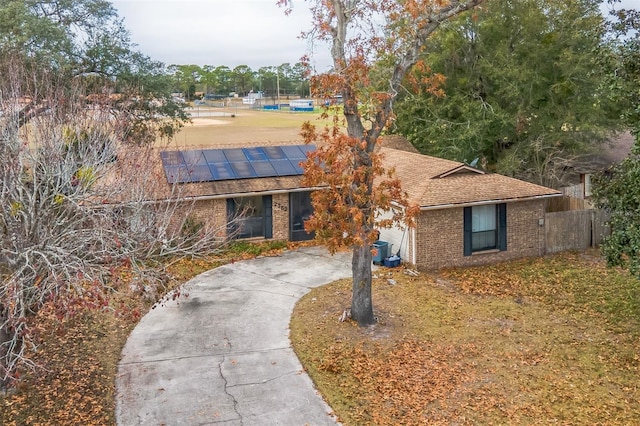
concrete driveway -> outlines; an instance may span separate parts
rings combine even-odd
[[[290,346],[288,325],[294,305],[299,298],[313,288],[351,275],[350,253],[341,253],[331,257],[324,248],[314,247],[287,252],[278,257],[259,258],[223,266],[197,276],[182,287],[189,295],[156,308],[143,317],[130,336],[123,351],[116,382],[116,424],[125,426],[136,425],[335,425],[330,408],[319,396]]]

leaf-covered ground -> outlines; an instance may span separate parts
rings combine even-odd
[[[140,318],[152,304],[133,294],[115,294],[106,310],[82,310],[71,318],[61,318],[54,307],[44,308],[32,321],[32,325],[39,337],[39,347],[33,358],[40,368],[25,373],[17,387],[0,398],[0,425],[7,426],[37,425],[56,426],[96,425],[102,426],[115,425],[115,379],[121,352],[129,334]],[[251,258],[260,255],[271,255],[280,253],[287,243],[250,244],[241,242],[231,246],[223,253],[204,260],[183,260],[171,265],[168,271],[172,277],[163,290],[170,291],[193,276],[224,263]]]
[[[345,425],[504,424],[625,425],[640,424],[640,282],[623,272],[606,268],[596,255],[565,254],[556,256],[512,262],[492,266],[441,271],[438,275],[407,276],[402,269],[380,269],[374,282],[374,304],[379,324],[363,330],[350,322],[339,323],[338,318],[350,302],[350,281],[345,280],[314,290],[298,303],[291,322],[291,335],[295,350],[320,391]]]

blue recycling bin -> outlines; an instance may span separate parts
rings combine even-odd
[[[384,265],[385,267],[394,268],[400,265],[401,259],[399,256],[395,255],[389,257],[384,259]]]
[[[372,257],[373,263],[378,264],[382,264],[384,260],[388,255],[388,242],[378,240],[371,245],[372,249],[375,250]]]

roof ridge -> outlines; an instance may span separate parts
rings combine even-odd
[[[456,174],[463,170],[479,174],[486,174],[486,172],[477,168],[476,168],[464,163],[447,171],[438,175],[433,177],[434,178],[444,178],[454,174]]]

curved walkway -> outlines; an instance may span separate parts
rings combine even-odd
[[[311,247],[285,253],[281,256],[260,258],[225,265],[197,276],[182,287],[188,295],[156,308],[145,315],[130,335],[123,351],[116,382],[116,417],[118,425],[336,425],[329,406],[320,397],[290,346],[288,325],[294,305],[299,298],[313,288],[351,275],[350,256],[344,252],[331,257],[324,248]]]

